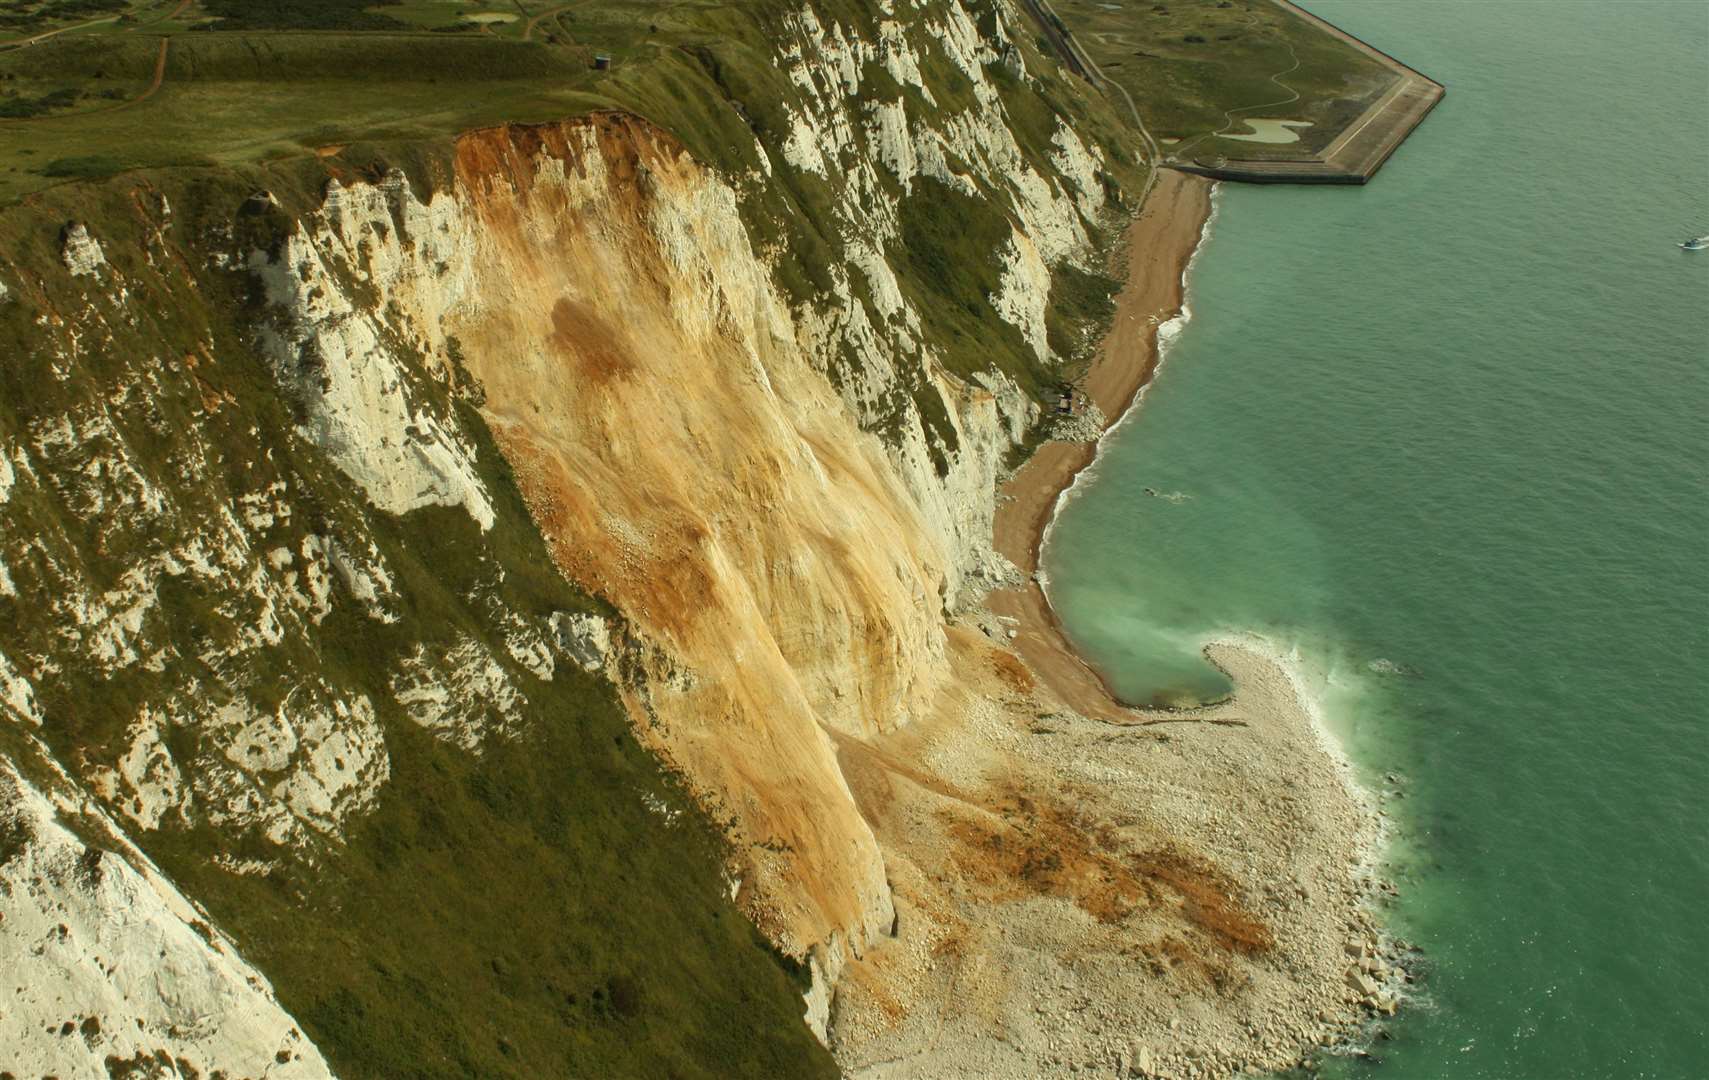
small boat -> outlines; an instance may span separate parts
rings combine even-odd
[[[1709,235],[1694,238],[1690,238],[1678,244],[1681,249],[1689,251],[1695,251],[1709,249]]]

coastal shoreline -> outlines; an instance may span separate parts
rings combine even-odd
[[[1039,561],[1057,514],[1101,456],[1105,436],[1133,416],[1166,354],[1171,334],[1191,318],[1186,299],[1191,268],[1215,215],[1214,183],[1187,174],[1165,172],[1123,238],[1127,272],[1114,319],[1080,388],[1105,415],[1097,441],[1047,443],[1003,486],[994,524],[994,545],[1027,576],[1023,585],[990,593],[985,604],[1044,691],[1093,725],[1154,729],[1171,747],[1151,758],[1152,781],[1167,788],[1124,804],[1143,807],[1168,834],[1232,872],[1229,896],[1260,898],[1280,950],[1294,958],[1290,976],[1249,984],[1269,1015],[1261,1036],[1245,1045],[1223,1018],[1150,1044],[1132,1043],[1143,1075],[1171,1076],[1227,1052],[1207,1076],[1254,1067],[1289,1068],[1333,1047],[1356,1054],[1382,1020],[1410,998],[1409,947],[1388,935],[1372,901],[1393,890],[1380,873],[1388,834],[1379,799],[1363,784],[1310,687],[1299,660],[1257,635],[1225,633],[1204,641],[1204,659],[1234,683],[1231,696],[1190,706],[1124,701],[1102,671],[1078,652],[1049,598]],[[1232,849],[1170,802],[1179,798],[1230,813],[1251,829]],[[1302,818],[1265,821],[1278,802],[1303,808]],[[1060,777],[1074,776],[1076,751],[1053,761]],[[1097,768],[1120,770],[1117,758],[1099,754]],[[1209,763],[1241,763],[1225,776]]]
[[[1140,722],[1132,703],[1124,702],[1104,675],[1077,652],[1046,593],[1039,575],[1039,554],[1060,506],[1081,475],[1096,462],[1103,438],[1135,409],[1162,361],[1160,330],[1186,312],[1187,275],[1213,214],[1213,182],[1185,173],[1160,169],[1157,180],[1121,242],[1126,275],[1112,323],[1079,387],[1106,419],[1098,440],[1089,442],[1046,442],[1000,490],[992,542],[1027,578],[1023,586],[992,591],[985,605],[1015,632],[1010,645],[1064,704],[1092,718],[1125,725]]]

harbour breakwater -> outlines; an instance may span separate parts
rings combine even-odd
[[[1181,161],[1169,160],[1163,164],[1179,171],[1217,179],[1251,183],[1328,184],[1363,184],[1369,181],[1413,130],[1427,117],[1445,94],[1445,86],[1288,0],[1274,0],[1280,6],[1392,70],[1396,81],[1319,153],[1300,157],[1234,158],[1207,155]]]

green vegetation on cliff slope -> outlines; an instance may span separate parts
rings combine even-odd
[[[281,999],[342,1076],[380,1078],[603,1076],[724,1078],[835,1075],[828,1056],[801,1022],[801,983],[727,899],[716,832],[636,740],[608,682],[565,661],[543,683],[509,660],[497,615],[535,625],[553,612],[600,610],[558,574],[499,455],[469,403],[445,393],[423,407],[455,417],[482,440],[476,451],[498,518],[484,534],[462,509],[424,509],[400,517],[377,512],[315,445],[293,434],[298,408],[255,345],[264,312],[254,277],[243,270],[206,268],[210,250],[265,248],[320,196],[286,175],[204,171],[64,187],[0,214],[0,241],[32,283],[0,301],[0,447],[35,446],[36,472],[19,480],[0,507],[0,536],[35,540],[6,550],[15,593],[0,590],[0,623],[10,657],[66,655],[68,596],[123,587],[130,573],[206,540],[247,496],[274,491],[290,514],[257,526],[268,545],[296,549],[306,536],[328,537],[385,565],[393,579],[390,621],[373,617],[343,588],[318,626],[288,619],[276,646],[233,651],[269,614],[227,579],[166,572],[133,641],[156,661],[111,672],[103,664],[46,664],[36,673],[44,739],[59,760],[81,770],[122,757],[139,711],[245,703],[263,712],[324,693],[373,703],[390,758],[390,778],[341,840],[313,836],[306,849],[274,843],[261,825],[172,815],[135,838],[271,979]],[[403,714],[387,684],[407,652],[473,640],[530,689],[515,737],[488,738],[477,755],[444,743]],[[58,262],[62,221],[92,219],[129,292],[120,306]],[[176,761],[208,761],[202,728],[166,720],[165,737]],[[271,184],[286,208],[255,215],[241,209],[259,184]],[[146,513],[117,500],[135,478],[164,501]],[[58,327],[103,327],[101,340],[69,352]],[[65,417],[79,425],[79,442],[43,451]],[[418,389],[442,385],[419,370],[409,374]]]

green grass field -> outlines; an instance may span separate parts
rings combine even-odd
[[[431,0],[366,5],[348,0],[290,0],[262,5],[235,0],[195,0],[191,4],[132,3],[122,17],[91,26],[52,16],[52,3],[36,5],[41,17],[13,26],[10,39],[61,30],[30,45],[0,46],[0,205],[65,180],[151,167],[246,164],[296,156],[333,143],[425,140],[488,124],[555,120],[604,107],[630,107],[689,137],[706,129],[698,96],[672,77],[691,62],[677,48],[705,39],[708,25],[724,18],[719,4],[589,0],[573,5],[517,0],[508,3]],[[162,40],[169,50],[159,86],[150,92]],[[611,71],[594,70],[596,52],[614,57]]]
[[[1394,82],[1389,69],[1266,0],[1053,0],[1053,6],[1080,45],[1108,78],[1129,90],[1153,134],[1165,142],[1165,152],[1253,157],[1271,154],[1290,156],[1319,149]],[[1297,144],[1275,145],[1217,138],[1211,135],[1230,123],[1224,110],[1247,110],[1241,115],[1309,120]],[[1251,130],[1238,123],[1227,129],[1236,134]]]
[[[776,4],[731,5],[705,0],[388,0],[22,0],[0,15],[0,205],[61,181],[146,167],[253,163],[298,155],[334,143],[420,140],[497,122],[548,120],[604,107],[632,108],[678,133],[701,155],[719,161],[730,117],[704,99],[707,56],[734,82],[760,88],[767,72],[743,73],[743,65],[769,66],[769,57],[739,55],[728,43],[749,40]],[[1317,150],[1392,82],[1387,69],[1265,0],[1059,0],[1053,7],[1104,74],[1127,89],[1166,150],[1192,154],[1289,155]],[[1298,144],[1279,146],[1217,138],[1214,131],[1248,131],[1224,113],[1310,120]],[[163,39],[169,50],[158,88],[152,80]],[[611,71],[594,70],[596,52],[613,57]],[[1300,100],[1260,109],[1297,91]]]

